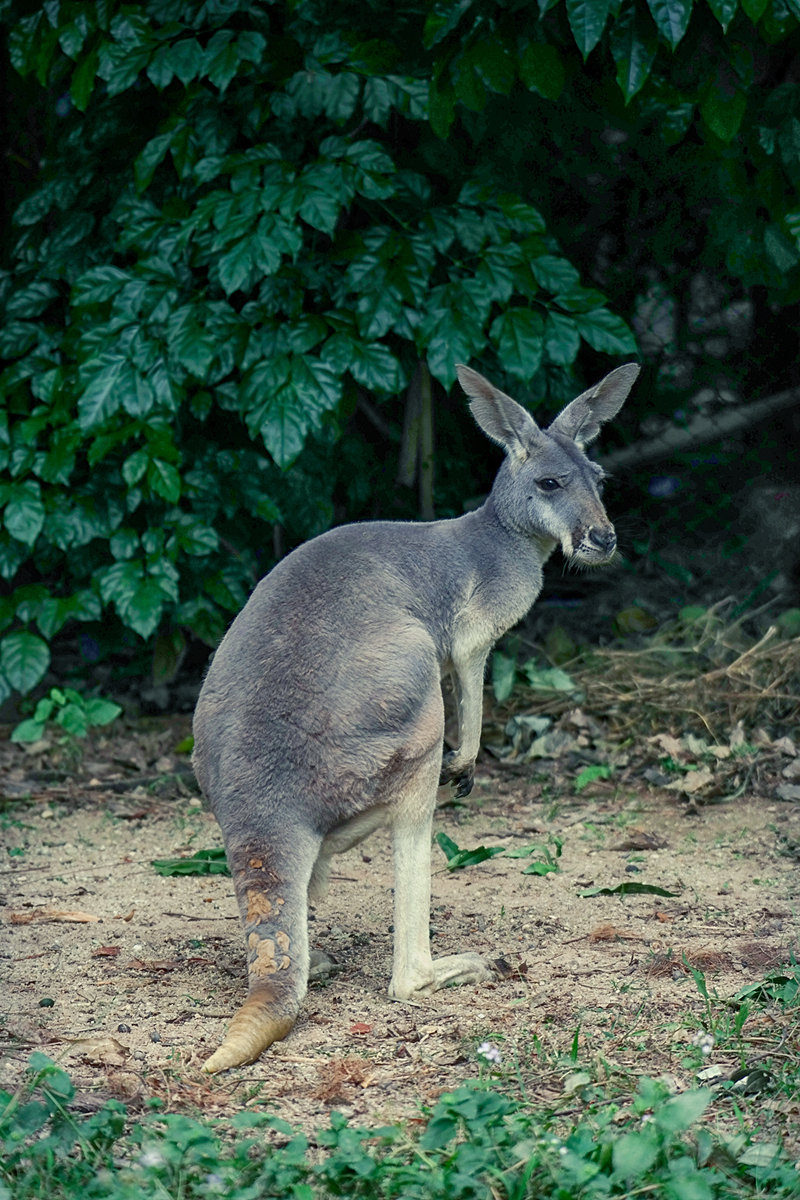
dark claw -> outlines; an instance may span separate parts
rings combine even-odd
[[[454,784],[456,789],[454,794],[456,798],[462,798],[468,796],[473,789],[474,781],[474,764],[470,764],[467,768],[453,771],[450,765],[456,757],[456,751],[450,751],[443,755],[442,766],[440,777],[440,786],[447,783]]]
[[[453,781],[457,784],[454,797],[459,798],[467,797],[471,792],[474,784],[474,767],[470,766],[469,768],[457,776]]]

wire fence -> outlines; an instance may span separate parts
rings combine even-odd
[[[561,610],[554,619],[570,624],[567,609],[578,608],[582,630],[598,634],[644,632],[689,605],[707,608],[727,599],[726,614],[733,619],[757,617],[761,624],[781,619],[788,635],[800,635],[800,393],[791,359],[786,359],[786,375],[776,371],[774,357],[764,353],[764,332],[750,298],[732,300],[703,274],[683,279],[680,289],[656,283],[639,299],[633,320],[646,364],[631,401],[605,430],[596,456],[613,480],[607,506],[618,532],[621,553],[618,568],[589,583],[571,579],[554,564],[540,608]],[[771,337],[785,336],[786,316],[773,315]],[[589,602],[572,594],[588,587]]]

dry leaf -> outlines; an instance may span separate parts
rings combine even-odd
[[[91,923],[100,921],[101,917],[84,912],[41,908],[31,910],[27,912],[13,912],[9,914],[9,920],[11,924],[26,924],[37,921],[48,922]]]
[[[631,851],[654,850],[664,848],[667,844],[665,840],[658,835],[639,829],[631,829],[624,839],[610,848],[616,851]]]
[[[673,790],[689,794],[694,794],[714,781],[714,776],[708,768],[703,767],[696,770],[689,772],[684,776],[667,785],[667,790]]]
[[[646,738],[647,742],[654,744],[660,748],[663,753],[672,757],[677,757],[686,751],[682,741],[668,734],[659,734],[652,737]]]
[[[100,1065],[120,1067],[125,1064],[130,1055],[129,1049],[114,1037],[110,1036],[81,1039],[74,1042],[74,1046],[88,1062],[94,1065]]]
[[[589,935],[589,941],[593,943],[596,942],[626,940],[636,940],[636,936],[632,931],[620,929],[609,923],[605,923],[596,927]]]
[[[91,951],[91,957],[114,957],[118,955],[120,951],[120,948],[115,946],[100,946]]]

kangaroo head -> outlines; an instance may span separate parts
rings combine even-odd
[[[606,563],[616,551],[616,534],[600,499],[603,470],[586,456],[583,449],[597,437],[602,424],[617,415],[639,373],[639,365],[632,363],[619,367],[567,405],[547,429],[542,431],[527,411],[474,370],[458,364],[457,376],[470,401],[470,408],[482,430],[505,449],[506,457],[493,486],[492,496],[501,524],[516,532],[560,544],[566,558],[585,565]]]

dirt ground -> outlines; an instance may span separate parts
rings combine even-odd
[[[150,861],[221,845],[214,819],[203,810],[185,755],[175,751],[189,729],[188,717],[132,723],[89,741],[77,763],[52,744],[25,749],[0,740],[3,856],[0,884],[0,1087],[15,1087],[34,1048],[65,1064],[87,1106],[117,1095],[134,1108],[150,1097],[215,1114],[272,1103],[286,1120],[311,1130],[325,1123],[332,1107],[369,1126],[417,1115],[442,1092],[480,1074],[479,1043],[497,1046],[503,1065],[533,1095],[570,1107],[568,1071],[588,1065],[595,1079],[616,1071],[668,1076],[678,1088],[693,1084],[691,1037],[703,1023],[705,1005],[684,960],[703,970],[711,996],[730,997],[788,959],[798,942],[798,874],[800,757],[791,738],[761,729],[740,730],[730,744],[712,749],[686,739],[615,744],[578,710],[561,715],[552,731],[564,733],[531,757],[481,758],[473,796],[454,807],[445,788],[435,827],[462,847],[543,845],[552,834],[564,843],[557,873],[522,874],[531,858],[498,857],[452,872],[435,844],[431,924],[435,956],[471,948],[497,964],[497,980],[477,987],[448,990],[414,1003],[391,1002],[386,992],[391,966],[391,876],[388,838],[382,833],[338,859],[329,897],[312,913],[311,939],[337,963],[332,979],[311,986],[295,1030],[253,1065],[208,1079],[199,1072],[245,993],[243,939],[228,877],[158,876]],[[656,885],[672,894],[587,895],[583,892],[628,882]],[[714,1058],[725,1070],[739,1063],[724,1052]]]

